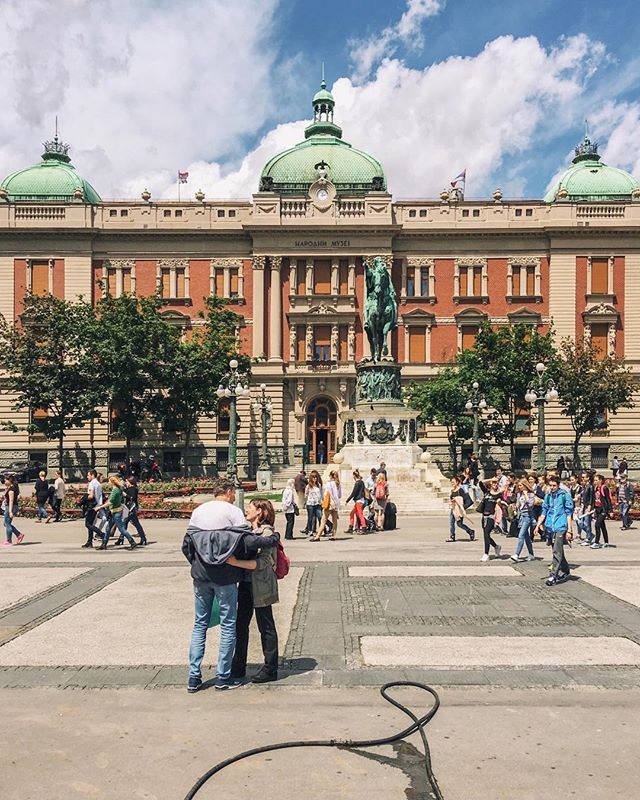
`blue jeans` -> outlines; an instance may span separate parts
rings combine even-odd
[[[630,510],[630,504],[625,501],[621,501],[619,505],[620,506],[620,510],[622,526],[627,528],[631,526],[631,522],[629,514]]]
[[[16,536],[20,535],[20,531],[14,526],[10,517],[10,511],[8,505],[4,511],[4,523],[6,535],[6,540],[11,543],[12,539],[12,534]],[[16,515],[18,511],[18,507],[16,503],[13,509],[13,514]]]
[[[217,666],[217,680],[229,680],[231,671],[236,642],[236,628],[238,597],[238,584],[222,585],[198,585],[194,583],[195,615],[194,625],[189,653],[189,677],[201,677],[201,665],[205,653],[206,637],[211,614],[214,597],[217,596],[220,610],[220,642]]]
[[[37,514],[37,518],[40,519],[46,519],[48,518],[48,514],[45,507],[45,503],[38,503]]]
[[[589,514],[581,518],[576,520],[576,524],[579,537],[582,531],[585,533],[586,541],[590,544],[593,538],[592,523],[592,515]],[[579,513],[584,513],[584,510]]]
[[[307,513],[307,522],[306,529],[308,533],[316,532],[317,528],[321,521],[322,515],[322,509],[320,505],[306,505]]]
[[[111,521],[103,535],[102,543],[105,547],[109,539],[112,526],[116,527],[119,532],[121,538],[126,538],[130,544],[134,544],[134,541],[132,537],[126,529],[122,519],[122,511],[112,513]]]
[[[471,528],[465,524],[463,518],[456,519],[454,515],[453,511],[450,511],[449,519],[450,535],[451,539],[455,539],[455,527],[457,526],[466,532],[470,536],[475,533],[472,528]]]
[[[531,514],[527,512],[518,514],[518,540],[516,546],[515,555],[519,557],[525,543],[530,556],[534,556],[531,535],[531,531],[533,522]]]

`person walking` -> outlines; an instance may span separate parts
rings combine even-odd
[[[474,541],[475,537],[475,531],[465,523],[466,511],[465,502],[465,498],[469,496],[466,491],[462,488],[462,479],[458,476],[454,476],[451,480],[449,527],[450,535],[446,542],[456,542],[456,526],[463,530],[469,535],[470,541]]]
[[[354,504],[350,514],[348,532],[355,532],[359,534],[366,532],[367,523],[363,513],[363,508],[365,500],[365,484],[358,470],[353,471],[354,485],[352,491],[346,501],[348,503],[352,501]]]
[[[34,489],[37,506],[37,515],[36,522],[40,524],[44,518],[48,524],[50,520],[50,518],[45,506],[49,498],[49,492],[50,488],[49,483],[46,479],[46,472],[43,470],[39,472],[39,476],[34,485]]]
[[[282,510],[285,516],[286,522],[285,539],[290,540],[294,538],[293,533],[297,506],[295,502],[294,479],[290,477],[287,482],[282,494],[281,502]]]
[[[534,491],[534,485],[526,478],[522,478],[519,482],[517,487],[515,505],[516,518],[518,529],[518,538],[514,554],[510,557],[512,561],[519,562],[522,550],[525,545],[528,553],[527,560],[531,561],[535,560],[531,535],[532,527],[534,523],[534,510],[536,497]]]
[[[496,476],[487,484],[480,481],[480,487],[485,494],[479,506],[479,510],[482,516],[482,525],[484,540],[484,553],[480,561],[486,562],[490,559],[489,550],[493,546],[496,559],[501,556],[501,546],[495,542],[491,534],[497,524],[496,518],[501,512],[500,507],[501,495],[501,491],[499,487],[499,481]]]
[[[24,534],[17,529],[13,521],[19,510],[19,496],[20,492],[18,482],[12,477],[6,477],[4,483],[5,490],[2,504],[5,532],[5,540],[1,546],[9,547],[13,545],[12,537],[16,536],[16,544],[20,544],[24,538]]]
[[[102,543],[98,550],[106,550],[111,533],[112,528],[116,528],[119,532],[121,537],[127,539],[130,545],[130,550],[134,549],[138,546],[126,528],[123,521],[124,495],[122,488],[122,482],[118,476],[112,475],[109,479],[109,483],[111,490],[108,500],[97,506],[95,510],[98,512],[103,509],[109,509],[111,514],[111,518],[102,537]]]
[[[252,683],[262,683],[278,680],[278,636],[273,614],[272,606],[279,601],[278,582],[275,574],[277,554],[277,547],[261,547],[256,557],[256,569],[251,571],[246,571],[238,586],[238,599],[236,629],[236,643],[231,672],[232,681],[246,677],[246,671],[250,623],[255,610],[256,621],[261,637],[264,664],[252,679]],[[273,537],[279,535],[274,531],[275,513],[272,503],[268,500],[254,499],[247,505],[246,518],[257,537]]]
[[[125,504],[128,511],[128,515],[125,524],[126,530],[131,522],[140,537],[139,545],[146,546],[148,542],[146,534],[138,516],[138,511],[139,507],[138,500],[139,492],[137,479],[131,474],[125,481],[124,493],[125,497]],[[123,545],[123,540],[121,537],[118,543]]]
[[[307,512],[307,522],[305,530],[309,536],[316,534],[317,529],[321,522],[322,514],[321,502],[323,498],[321,480],[318,472],[314,470],[309,474],[309,481],[305,491],[305,504]]]
[[[191,565],[195,610],[194,624],[189,652],[189,673],[187,689],[189,693],[197,692],[202,686],[201,666],[205,654],[207,630],[210,622],[214,599],[217,598],[220,612],[220,639],[215,690],[227,690],[239,686],[240,682],[231,676],[233,658],[236,645],[236,634],[238,599],[238,583],[243,577],[243,569],[257,568],[257,561],[251,560],[261,548],[278,547],[279,535],[256,535],[249,526],[242,511],[235,504],[235,484],[230,479],[220,478],[215,481],[213,489],[214,500],[202,504],[193,511],[182,545],[182,552]]]
[[[316,535],[309,541],[319,541],[324,533],[329,519],[331,520],[332,527],[329,539],[336,540],[340,503],[342,494],[339,475],[337,471],[333,470],[330,473],[329,478],[324,489],[324,495],[322,503],[322,516],[320,526]]]
[[[613,478],[616,479],[618,475],[620,464],[619,460],[618,460],[617,456],[614,456],[612,460],[611,466],[612,474]]]
[[[592,549],[599,549],[603,547],[609,547],[609,541],[608,532],[606,526],[606,519],[611,514],[612,506],[611,495],[603,477],[600,473],[594,476],[594,498],[595,520],[595,541],[591,546]],[[603,545],[600,542],[601,535],[604,541]]]
[[[54,483],[54,514],[55,512],[54,521],[59,522],[62,518],[62,514],[61,510],[63,501],[65,496],[66,488],[62,473],[59,469],[56,473],[56,477]]]
[[[618,477],[619,479],[623,476],[628,476],[628,464],[626,459],[624,455],[623,455],[619,462]]]
[[[86,491],[79,504],[82,509],[84,518],[84,524],[87,531],[87,539],[82,548],[92,548],[94,537],[102,539],[103,533],[102,529],[95,524],[97,517],[96,507],[102,503],[103,492],[101,484],[98,479],[96,470],[92,469],[87,472],[87,486]]]
[[[580,545],[585,546],[591,546],[593,539],[593,535],[592,524],[595,511],[595,495],[591,475],[587,472],[582,472],[580,483],[581,488],[579,505],[576,520],[577,529],[580,540]],[[584,537],[581,535],[584,531]]]
[[[306,504],[305,490],[309,482],[305,470],[301,469],[294,479],[294,487],[297,497],[297,504],[299,509],[302,510]],[[302,532],[306,534],[308,530],[305,528]]]
[[[382,472],[378,471],[374,491],[374,504],[376,523],[376,529],[380,531],[384,530],[384,519],[386,506],[388,498],[388,484],[386,478],[386,472]]]
[[[324,443],[320,441],[317,446],[317,453],[318,463],[322,465],[326,462],[326,447]]]
[[[617,496],[622,522],[621,530],[627,530],[631,528],[631,521],[630,512],[633,501],[634,493],[633,487],[625,474],[620,479],[617,491]]]
[[[536,526],[537,530],[544,524],[553,535],[553,549],[552,572],[546,582],[547,587],[557,585],[569,579],[570,575],[570,569],[564,553],[565,540],[571,541],[570,519],[574,509],[570,494],[565,490],[560,488],[560,478],[555,474],[548,477],[549,491],[545,497],[541,515]]]

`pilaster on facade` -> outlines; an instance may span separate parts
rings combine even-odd
[[[265,276],[266,256],[260,255],[254,255],[252,262],[253,303],[252,312],[252,353],[254,358],[260,358],[266,356],[264,331],[265,329]]]
[[[280,271],[282,262],[282,256],[269,256],[269,260],[271,273],[271,283],[269,313],[269,361],[282,361],[282,292]]]

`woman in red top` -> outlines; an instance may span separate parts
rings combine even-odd
[[[597,549],[609,546],[609,539],[605,521],[611,512],[612,508],[612,503],[609,490],[605,483],[604,476],[597,474],[594,476],[595,514],[595,529],[596,537],[595,541],[591,546],[592,549]],[[600,543],[600,536],[603,535],[604,545]]]

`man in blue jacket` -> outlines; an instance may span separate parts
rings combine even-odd
[[[549,477],[548,481],[550,490],[546,495],[543,503],[541,515],[536,525],[534,533],[538,531],[543,525],[551,534],[553,538],[553,567],[551,575],[546,582],[546,586],[553,586],[568,580],[570,575],[570,569],[564,553],[565,536],[570,541],[572,534],[570,528],[570,520],[575,506],[568,491],[560,488],[560,478],[554,474]]]

